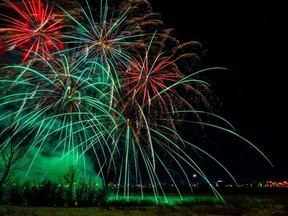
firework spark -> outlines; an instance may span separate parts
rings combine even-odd
[[[25,53],[24,60],[31,59],[27,64],[6,65],[0,69],[0,106],[1,138],[14,128],[12,137],[4,138],[3,146],[8,145],[10,138],[18,138],[17,148],[26,145],[35,154],[31,161],[28,173],[33,167],[33,163],[43,149],[50,149],[52,154],[62,152],[63,158],[69,155],[77,161],[80,156],[89,155],[94,161],[94,167],[105,183],[112,181],[117,185],[117,198],[121,193],[129,200],[130,192],[135,184],[144,198],[144,184],[150,184],[156,200],[161,193],[164,197],[167,192],[163,186],[163,180],[172,182],[181,198],[181,192],[177,184],[180,181],[189,185],[192,192],[190,176],[186,173],[196,173],[210,185],[217,198],[224,200],[211,183],[207,175],[198,164],[194,157],[200,154],[208,157],[218,165],[236,182],[233,176],[225,166],[210,153],[182,135],[183,125],[203,130],[213,128],[231,134],[252,146],[269,162],[268,158],[253,144],[236,133],[230,123],[210,110],[209,100],[204,93],[210,89],[209,84],[198,77],[210,70],[224,69],[219,67],[197,70],[193,67],[199,55],[185,51],[186,47],[199,46],[199,42],[180,43],[170,35],[170,31],[163,29],[161,20],[151,12],[146,1],[127,0],[120,7],[112,8],[113,16],[109,12],[108,1],[100,1],[99,10],[92,9],[86,0],[85,8],[79,5],[79,13],[74,13],[62,6],[58,6],[66,15],[67,28],[72,30],[64,35],[65,49],[63,49],[59,34],[64,20],[54,13],[54,9],[39,1],[21,1],[22,5],[6,1],[19,17],[15,18],[5,15],[1,16],[8,26],[2,29],[14,34],[5,43],[12,49],[17,47]],[[141,2],[148,7],[136,16],[134,11],[139,11]],[[207,116],[216,119],[221,125],[206,120]]]
[[[8,32],[6,41],[6,45],[8,50],[13,50],[19,48],[22,53],[23,51],[23,60],[31,59],[35,58],[39,54],[46,58],[50,56],[52,52],[63,49],[63,44],[61,40],[60,41],[61,35],[60,31],[62,26],[63,17],[59,16],[55,11],[53,7],[51,7],[47,4],[42,3],[40,0],[31,0],[27,1],[23,0],[20,4],[14,3],[8,0],[7,3],[13,10],[12,14],[15,14],[15,17],[10,16],[1,14],[1,20],[7,23],[7,27],[1,28],[0,31],[3,32]]]
[[[100,61],[102,65],[108,69],[127,64],[131,57],[132,47],[136,45],[135,38],[139,38],[141,36],[136,34],[137,24],[127,25],[125,22],[128,11],[128,9],[114,18],[109,9],[108,2],[101,0],[100,3],[99,10],[92,10],[87,0],[86,1],[86,7],[79,5],[81,9],[81,16],[74,16],[68,11],[62,8],[65,13],[74,23],[73,28],[70,33],[65,36],[71,44],[75,43],[80,44],[76,48],[80,50],[80,54],[85,55],[88,60],[92,59]]]

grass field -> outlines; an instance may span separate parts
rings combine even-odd
[[[223,196],[227,204],[216,202],[212,195],[205,195],[187,196],[181,201],[173,196],[168,197],[168,203],[166,204],[160,200],[158,205],[153,204],[149,199],[142,201],[131,198],[130,202],[111,200],[103,206],[85,208],[77,207],[70,208],[60,207],[32,207],[10,206],[0,206],[0,216],[90,216],[94,215],[109,216],[122,216],[126,215],[145,216],[149,215],[158,216],[210,216],[258,216],[288,216],[288,196],[287,191],[280,193],[272,193],[224,194]]]

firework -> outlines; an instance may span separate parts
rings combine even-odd
[[[105,137],[104,135],[108,133],[105,124],[113,123],[113,118],[110,123],[107,118],[109,116],[107,104],[109,91],[106,91],[107,83],[100,82],[98,77],[91,72],[96,67],[82,68],[82,61],[62,54],[58,57],[54,56],[52,60],[34,63],[33,65],[25,66],[8,66],[3,68],[2,71],[12,70],[14,74],[6,79],[1,80],[1,90],[5,92],[5,96],[2,97],[0,105],[2,110],[7,110],[1,116],[1,120],[11,119],[19,125],[15,131],[13,136],[18,136],[25,131],[32,136],[30,144],[30,148],[37,147],[39,150],[51,142],[49,148],[53,151],[63,151],[63,155],[68,154],[72,154],[80,149],[83,155],[89,148],[93,149],[94,142],[98,142]],[[10,127],[7,125],[2,132],[3,133]],[[99,74],[106,72],[100,71]]]
[[[31,0],[27,1],[23,0],[21,3],[17,4],[7,0],[6,2],[13,10],[11,14],[15,15],[15,17],[10,15],[2,15],[1,20],[7,23],[6,27],[1,28],[0,31],[7,34],[6,44],[7,50],[13,50],[17,48],[23,53],[23,60],[31,59],[35,58],[40,53],[44,58],[49,57],[52,52],[63,49],[63,44],[60,39],[61,35],[60,30],[61,32],[63,17],[56,13],[53,7],[51,7],[47,4],[42,3],[40,0]]]
[[[180,197],[182,197],[178,182],[185,182],[192,190],[190,176],[186,173],[196,173],[210,185],[217,198],[223,199],[210,182],[206,174],[197,163],[194,157],[200,154],[208,157],[222,168],[236,182],[231,173],[213,155],[182,135],[183,125],[202,131],[209,127],[232,134],[252,146],[270,162],[266,156],[253,144],[236,133],[230,123],[212,112],[207,94],[211,93],[209,84],[200,78],[202,74],[210,70],[226,69],[219,67],[197,70],[201,54],[187,51],[190,48],[201,47],[199,42],[188,42],[181,45],[177,39],[171,36],[170,31],[164,28],[158,15],[151,12],[148,2],[129,0],[113,8],[108,7],[108,1],[100,1],[99,9],[92,9],[87,0],[84,8],[79,3],[77,10],[57,5],[65,15],[66,34],[62,36],[65,49],[61,44],[59,33],[62,27],[63,19],[54,14],[54,8],[40,2],[41,1],[21,1],[24,7],[22,11],[19,4],[6,1],[21,18],[14,18],[6,15],[2,16],[8,26],[1,29],[8,30],[14,34],[13,38],[2,37],[8,47],[17,48],[24,53],[24,59],[34,60],[25,64],[7,65],[0,70],[0,108],[1,136],[5,138],[2,146],[8,145],[11,138],[18,138],[17,148],[28,146],[29,150],[34,152],[27,174],[33,167],[33,163],[42,151],[49,149],[51,154],[62,154],[64,159],[68,154],[76,161],[83,156],[88,156],[93,159],[96,171],[104,182],[114,182],[117,187],[117,198],[122,193],[127,199],[136,184],[139,191],[144,197],[144,184],[150,185],[156,201],[160,193],[165,196],[167,192],[163,185],[163,180],[172,182]],[[222,124],[214,124],[205,119],[215,119]],[[141,2],[147,6],[139,14]],[[13,134],[9,138],[5,134],[13,128]]]
[[[132,47],[137,45],[136,40],[140,35],[136,34],[137,24],[127,25],[125,22],[128,10],[121,13],[117,16],[113,18],[113,11],[111,12],[107,1],[100,0],[99,10],[93,10],[87,0],[85,6],[79,5],[81,9],[80,15],[74,15],[61,7],[64,12],[72,21],[72,29],[65,37],[69,43],[72,43],[74,48],[78,49],[80,54],[86,56],[87,60],[91,59],[99,61],[109,70],[117,69],[118,66],[127,64],[131,57]],[[77,43],[77,48],[73,45]]]

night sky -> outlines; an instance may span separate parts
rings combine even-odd
[[[288,50],[288,34],[286,30],[288,15],[284,3],[271,5],[269,2],[256,5],[245,4],[241,1],[211,1],[203,0],[193,1],[181,0],[173,1],[149,0],[154,12],[159,12],[167,28],[174,28],[176,38],[182,42],[196,40],[202,43],[207,52],[206,56],[202,60],[202,68],[218,66],[227,68],[228,70],[209,72],[211,76],[210,82],[211,88],[221,101],[222,105],[219,110],[219,114],[233,124],[238,134],[251,142],[261,150],[274,164],[274,168],[254,149],[246,143],[235,137],[221,134],[219,139],[211,148],[213,155],[228,168],[237,179],[252,179],[256,178],[288,180],[287,163],[287,142],[286,133],[288,116],[287,111],[287,88],[286,78]],[[217,178],[221,175],[217,169],[204,160],[202,164],[212,176]],[[2,48],[0,43],[0,54]]]
[[[167,28],[175,28],[175,35],[182,42],[193,40],[200,41],[207,50],[207,55],[202,61],[202,67],[219,66],[229,68],[228,72],[217,72],[210,81],[211,87],[221,100],[222,104],[220,114],[236,127],[237,133],[244,137],[261,149],[276,167],[273,168],[251,148],[247,145],[232,139],[228,146],[219,145],[217,150],[220,157],[237,177],[242,178],[288,179],[287,164],[287,107],[287,84],[286,80],[288,49],[288,34],[285,30],[286,22],[288,18],[283,4],[274,4],[270,2],[252,5],[237,1],[189,1],[185,0],[167,1],[151,0],[153,11],[161,13]]]

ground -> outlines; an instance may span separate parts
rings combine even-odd
[[[3,216],[60,216],[90,216],[94,215],[109,216],[122,216],[126,215],[141,216],[151,215],[160,216],[288,216],[288,192],[286,189],[283,193],[269,194],[227,194],[223,196],[226,200],[226,204],[218,204],[211,200],[203,200],[185,201],[177,204],[169,205],[162,204],[156,205],[151,205],[146,203],[132,202],[128,203],[122,202],[115,202],[102,206],[86,208],[76,207],[71,208],[59,207],[32,207],[10,206],[0,206],[0,215]]]

